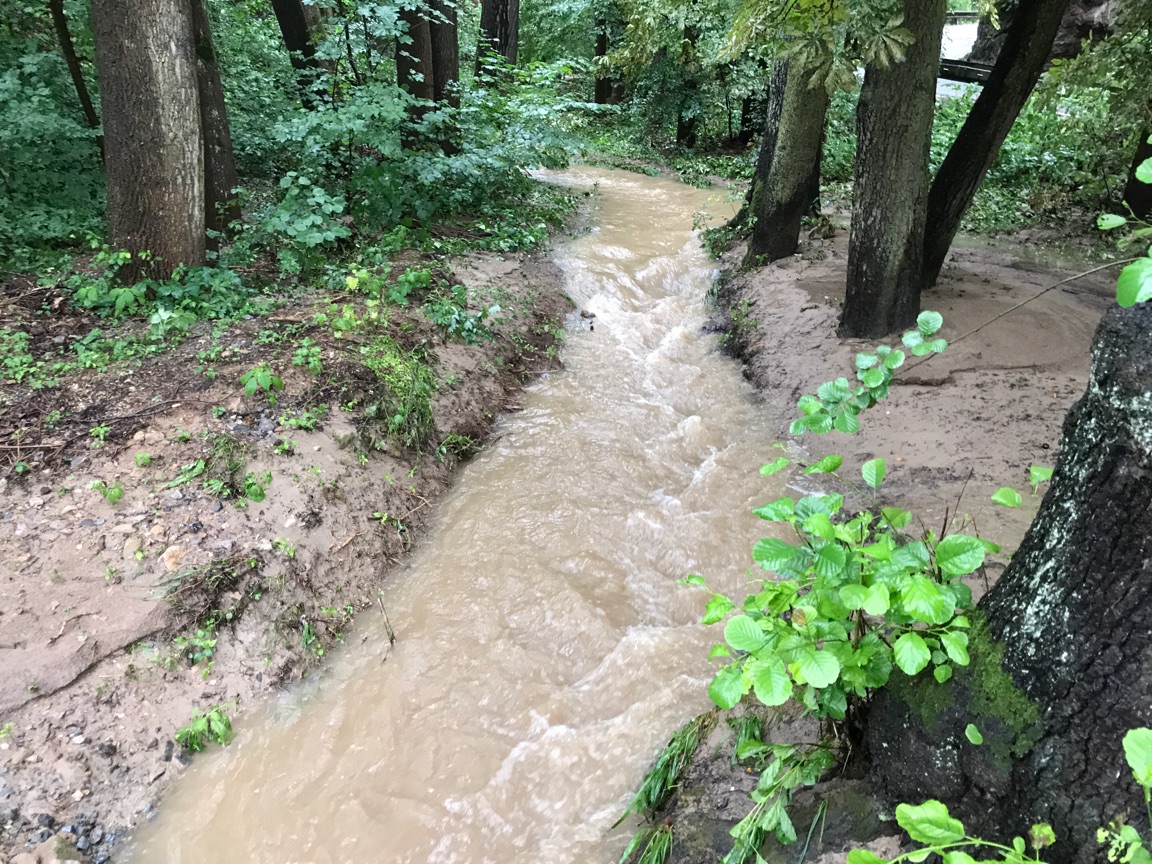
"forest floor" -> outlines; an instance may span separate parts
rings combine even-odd
[[[811,461],[838,452],[852,468],[878,455],[890,465],[880,501],[913,511],[922,527],[940,531],[960,514],[970,514],[979,533],[1005,547],[970,584],[977,600],[994,582],[1034,516],[1043,493],[1033,494],[1028,483],[1030,465],[1054,465],[1065,414],[1086,388],[1091,340],[1100,317],[1114,302],[1116,271],[1100,272],[1046,291],[1051,286],[1089,267],[1036,243],[1035,229],[1022,237],[990,242],[961,238],[936,287],[924,295],[922,307],[942,313],[949,349],[927,360],[909,358],[887,400],[861,416],[861,431],[849,438],[837,433],[794,440],[792,445]],[[807,239],[796,256],[752,272],[737,271],[743,248],[725,255],[728,276],[717,290],[717,322],[727,349],[745,364],[745,374],[757,387],[771,412],[794,417],[797,398],[842,375],[854,379],[854,354],[875,345],[836,337],[835,330],[841,304],[847,251],[847,226],[839,224],[833,239]],[[666,810],[678,840],[671,860],[677,864],[712,864],[732,846],[728,831],[748,810],[758,774],[733,764],[731,729],[721,721],[694,757],[685,782]],[[880,855],[895,855],[900,833],[862,777],[836,779],[798,798],[793,818],[802,841],[821,798],[831,802],[825,822],[806,854],[811,861],[842,862],[848,848],[866,844]],[[773,742],[813,741],[812,723],[781,713],[768,723]],[[1024,494],[1024,506],[1010,510],[990,503],[992,492],[1009,485]],[[813,476],[793,480],[801,494],[817,491]],[[777,860],[795,860],[798,852],[789,848]],[[1034,297],[1033,301],[987,324],[1017,304]]]
[[[418,304],[394,308],[385,324],[373,320],[362,295],[294,294],[277,311],[214,330],[207,321],[169,351],[97,371],[73,371],[50,390],[0,384],[0,434],[19,443],[0,449],[0,558],[0,860],[31,864],[71,859],[79,848],[95,862],[108,861],[129,827],[147,815],[190,758],[176,731],[217,708],[234,717],[260,696],[309,673],[361,610],[378,608],[378,589],[418,540],[456,465],[480,446],[498,413],[516,410],[521,382],[554,366],[564,315],[572,310],[558,269],[543,256],[472,253],[445,262],[405,252],[437,278],[470,286],[474,303],[501,305],[493,339],[470,345],[452,341],[420,315]],[[3,320],[31,331],[33,352],[73,343],[103,324],[73,307],[59,290],[13,279],[0,290]],[[419,387],[403,409],[371,410],[417,378],[413,358],[434,377],[421,447],[405,447],[387,432],[393,410],[421,412]],[[245,394],[240,376],[264,363],[284,386]],[[350,331],[333,332],[333,315],[360,320]]]

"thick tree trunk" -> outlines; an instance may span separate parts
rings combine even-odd
[[[460,107],[459,79],[459,51],[457,17],[457,9],[453,0],[430,0],[428,5],[432,14],[429,19],[433,75],[433,98],[436,103]]]
[[[1034,821],[1050,822],[1059,841],[1042,856],[1053,864],[1086,864],[1101,857],[1095,829],[1131,811],[1134,823],[1145,808],[1124,761],[1120,740],[1128,729],[1152,723],[1152,456],[1152,302],[1129,309],[1109,311],[1096,332],[1090,386],[1065,421],[1056,472],[1038,514],[1006,572],[980,604],[985,619],[973,641],[972,665],[945,686],[924,675],[885,688],[876,699],[868,728],[875,777],[892,798],[917,803],[931,796],[949,804],[974,834],[1001,838],[1024,833]],[[977,725],[985,741],[979,748],[968,743],[963,732],[968,722]]]
[[[289,53],[291,65],[297,70],[297,80],[301,95],[302,104],[307,108],[315,108],[324,101],[319,92],[322,64],[318,59],[307,12],[301,0],[272,0],[272,6],[277,19],[284,43]]]
[[[407,26],[408,44],[402,44],[398,39],[396,50],[397,84],[415,100],[406,107],[408,121],[401,133],[402,147],[412,148],[420,144],[423,139],[415,127],[429,111],[436,97],[433,52],[430,22],[422,10],[400,9],[400,19]]]
[[[598,62],[595,67],[596,73],[594,88],[594,103],[599,104],[610,104],[612,89],[612,79],[604,73]],[[608,29],[606,22],[601,20],[596,22],[596,39],[594,53],[595,58],[607,57],[609,44]]]
[[[120,273],[126,279],[144,275],[167,279],[176,265],[202,265],[205,259],[204,160],[192,25],[188,5],[180,0],[92,0],[92,18],[105,133],[109,239],[112,246],[136,253],[151,252],[151,261],[135,260]]]
[[[812,171],[818,171],[825,118],[829,103],[828,94],[822,86],[809,88],[809,73],[791,67],[787,72],[776,139],[766,180],[755,181],[749,208],[750,216],[755,220],[743,266],[756,266],[786,257],[794,253],[798,245],[801,220],[812,204]]]
[[[519,0],[481,0],[480,30],[475,73],[480,76],[483,70],[484,56],[490,52],[497,54],[510,64],[515,64],[517,59],[519,34]]]
[[[86,124],[92,129],[100,129],[100,120],[93,105],[73,43],[63,5],[63,0],[49,0],[49,6],[58,40],[84,115]],[[99,145],[103,150],[103,139],[101,135],[97,140]]]
[[[1018,7],[1006,32],[1004,45],[989,78],[934,179],[929,196],[923,271],[925,288],[935,283],[962,219],[985,175],[994,162],[1005,139],[1041,74],[1069,0],[1019,0]]]
[[[788,65],[786,61],[776,60],[773,64],[770,79],[761,103],[763,112],[762,117],[761,137],[753,179],[739,211],[726,227],[730,229],[743,229],[746,225],[754,200],[761,195],[770,175],[778,137],[788,72]]]
[[[204,146],[205,225],[211,231],[226,235],[231,224],[240,218],[240,209],[234,190],[239,185],[230,131],[230,127],[218,63],[212,39],[209,20],[203,0],[190,0],[196,58],[200,115]],[[209,246],[214,249],[218,247],[217,238],[209,237]]]
[[[1152,131],[1146,128],[1141,133],[1129,174],[1124,193],[1124,201],[1136,216],[1146,220],[1152,217],[1152,184],[1144,183],[1138,180],[1135,175],[1136,169],[1145,161],[1152,158],[1152,143],[1148,143]]]
[[[946,8],[946,0],[904,0],[904,24],[916,37],[903,62],[884,68],[868,67],[857,107],[857,148],[845,302],[839,324],[839,335],[856,338],[877,338],[912,324],[920,310],[921,268],[928,192],[930,182],[929,161],[939,59]]]

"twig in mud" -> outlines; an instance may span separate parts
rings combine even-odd
[[[950,341],[951,346],[970,336],[1021,308],[1058,287],[1092,274],[1109,268],[1128,264],[1140,260],[1141,256],[1107,263],[1069,277],[1045,288],[997,315],[991,319]],[[938,355],[934,353],[926,356],[905,368],[905,373],[931,360]]]
[[[330,552],[335,551],[341,551],[351,543],[356,537],[361,536],[363,532],[355,532],[348,538],[338,547],[334,549],[330,546]]]
[[[378,594],[377,601],[380,609],[384,617],[386,632],[389,638],[390,645],[394,645],[397,640],[391,625],[385,608],[379,595]]]

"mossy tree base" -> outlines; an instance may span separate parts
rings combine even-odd
[[[874,776],[892,799],[917,803],[928,797],[942,800],[977,834],[999,838],[1024,833],[1034,821],[1050,822],[1059,840],[1044,856],[1052,864],[1093,861],[1100,855],[1095,828],[1128,813],[1143,813],[1143,800],[1125,766],[1120,739],[1129,728],[1152,725],[1152,458],[1152,303],[1107,313],[1097,333],[1089,389],[1066,418],[1055,475],[1037,517],[1003,577],[981,603],[983,622],[972,647],[973,666],[951,683],[951,701],[933,697],[940,685],[929,677],[886,688],[876,698],[868,728]],[[985,738],[981,746],[970,744],[963,731],[972,722]]]

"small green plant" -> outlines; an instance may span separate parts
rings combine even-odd
[[[181,426],[178,426],[173,434],[173,440],[180,443],[185,443],[191,440],[191,434]]]
[[[109,504],[115,505],[121,500],[124,494],[124,490],[118,478],[110,487],[103,479],[92,480],[88,485],[88,488],[99,492]]]
[[[202,752],[209,742],[225,746],[234,738],[231,722],[222,706],[215,706],[203,714],[196,708],[189,724],[177,730],[175,737],[176,742],[191,752]]]
[[[245,476],[243,486],[244,497],[255,503],[259,503],[265,500],[266,494],[266,488],[272,479],[272,473],[267,471],[258,474],[253,472],[248,472]]]
[[[458,339],[466,344],[475,345],[484,340],[490,340],[495,337],[485,323],[488,318],[499,313],[501,309],[497,304],[473,314],[467,311],[468,301],[468,291],[463,285],[453,285],[449,291],[432,298],[423,307],[424,316],[432,323],[445,329],[449,337]]]
[[[320,375],[323,369],[320,348],[311,338],[304,338],[293,356],[292,362],[294,366],[306,368],[315,375]]]
[[[202,458],[181,467],[178,472],[175,478],[166,484],[164,488],[174,488],[187,484],[204,473],[206,469],[206,461]]]
[[[306,618],[301,617],[301,635],[302,645],[305,650],[312,651],[318,658],[323,657],[325,650],[317,634],[313,625]]]
[[[273,542],[273,546],[276,551],[288,558],[294,558],[296,550],[295,546],[288,538],[280,537],[276,537]]]
[[[278,455],[290,455],[295,452],[299,442],[283,437],[277,440],[273,448],[274,452]]]
[[[109,426],[105,424],[100,424],[91,428],[89,434],[92,440],[91,447],[96,448],[102,447],[106,442],[106,437],[111,430]]]
[[[202,676],[206,677],[214,659],[217,640],[215,632],[216,628],[216,621],[210,617],[195,633],[189,636],[178,636],[172,642],[185,656],[191,666],[206,665]]]
[[[247,397],[253,397],[258,390],[264,393],[270,404],[276,404],[276,392],[284,389],[283,380],[273,373],[268,363],[263,363],[250,369],[241,376],[240,380],[244,388],[244,392]]]
[[[142,468],[150,466],[152,459],[151,455],[146,452],[140,452],[134,455],[134,462],[136,466]]]
[[[19,477],[30,471],[30,466],[28,462],[23,459],[13,463],[12,469]]]
[[[11,722],[6,722],[0,729],[0,740],[3,740],[12,737],[14,728],[14,724]]]

